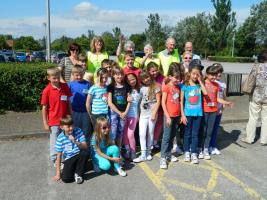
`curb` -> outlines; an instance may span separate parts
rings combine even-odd
[[[39,131],[41,132],[37,132],[19,133],[21,134],[15,133],[7,135],[0,135],[0,141],[15,140],[29,139],[42,138],[48,138],[49,134],[48,132],[43,132]]]
[[[239,123],[243,123],[248,122],[248,118],[246,119],[228,119],[222,120],[220,124],[228,124]]]

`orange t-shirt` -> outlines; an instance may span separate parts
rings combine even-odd
[[[180,116],[180,110],[181,112],[180,103],[180,90],[179,86],[175,86],[170,83],[166,84],[168,85],[162,85],[162,92],[163,92],[167,93],[166,106],[168,114],[169,112],[170,117],[175,117]]]
[[[207,92],[207,96],[204,96],[203,99],[203,108],[204,112],[216,112],[218,108],[217,95],[218,95],[219,87],[217,83],[215,82],[211,82],[205,81],[205,85]]]

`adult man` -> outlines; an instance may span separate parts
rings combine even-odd
[[[160,52],[158,55],[159,58],[161,63],[164,75],[166,77],[168,72],[169,66],[172,62],[180,63],[180,56],[177,48],[176,50],[175,47],[176,43],[174,38],[170,37],[166,40],[166,49]]]
[[[189,41],[185,43],[185,45],[184,50],[187,51],[191,52],[193,56],[192,59],[194,60],[195,59],[199,59],[200,60],[201,59],[199,55],[193,53],[193,46],[192,42]]]

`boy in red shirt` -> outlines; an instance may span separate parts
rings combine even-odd
[[[214,125],[217,113],[218,106],[218,102],[225,105],[230,105],[231,107],[234,103],[230,102],[224,100],[219,97],[219,85],[215,82],[218,72],[217,67],[216,67],[212,65],[207,68],[206,71],[205,87],[207,91],[207,95],[203,97],[204,125],[203,135],[204,145],[204,151],[199,153],[199,158],[201,159],[203,158],[207,160],[211,159],[210,155],[208,150]],[[200,140],[201,142],[201,137]]]
[[[131,52],[126,52],[125,55],[125,61],[126,65],[123,69],[124,76],[125,75],[126,75],[130,73],[131,73],[135,74],[138,78],[138,79],[140,78],[141,70],[141,69],[135,67],[134,64],[135,57],[133,53]]]
[[[60,71],[56,68],[52,67],[47,70],[47,78],[49,82],[45,89],[43,90],[41,102],[42,106],[42,113],[44,129],[50,132],[50,157],[52,162],[55,162],[56,158],[56,154],[55,147],[56,139],[60,131],[60,118],[72,113],[71,112],[71,106],[70,102],[69,97],[72,96],[70,89],[66,83],[60,83]]]

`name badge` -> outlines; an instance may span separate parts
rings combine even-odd
[[[213,102],[209,102],[208,105],[210,107],[214,107],[215,105],[215,103]]]
[[[84,89],[83,88],[82,93],[87,94],[88,94],[88,89]]]
[[[67,96],[66,95],[62,95],[61,98],[62,101],[67,101]]]
[[[72,151],[72,144],[67,144],[65,147],[65,149],[67,152]]]

